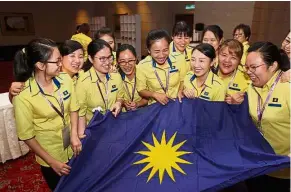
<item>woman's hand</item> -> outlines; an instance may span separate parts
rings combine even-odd
[[[64,175],[68,175],[70,173],[71,167],[69,166],[65,163],[59,162],[61,161],[54,160],[53,162],[49,164],[52,169],[60,176]]]
[[[118,101],[112,106],[110,111],[112,111],[112,114],[115,116],[113,117],[117,117],[117,116],[120,112],[122,108],[122,106],[121,102]]]
[[[178,95],[178,99],[181,104],[182,102],[182,98],[184,98],[184,95],[182,90],[179,90]]]
[[[15,96],[19,94],[22,90],[24,87],[24,83],[22,82],[13,82],[11,85],[10,90],[9,88],[9,93],[13,96]]]
[[[225,98],[225,102],[229,104],[240,104],[244,101],[244,97],[245,93],[243,92],[239,92],[231,95],[227,94]]]
[[[183,92],[186,97],[190,99],[194,99],[195,97],[195,90],[193,89],[184,89]]]
[[[75,157],[80,154],[80,153],[82,149],[82,144],[79,138],[79,136],[71,136],[71,141],[70,139],[71,145],[71,147],[74,153],[74,155]]]
[[[153,96],[154,99],[163,105],[166,105],[169,101],[169,99],[167,95],[163,93],[154,93]]]

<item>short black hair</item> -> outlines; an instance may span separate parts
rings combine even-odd
[[[82,45],[78,42],[73,40],[66,40],[64,43],[59,46],[59,50],[62,56],[65,56],[70,54],[79,49],[80,49],[84,50],[83,49]]]
[[[134,47],[131,45],[127,44],[123,44],[119,47],[118,48],[116,54],[116,60],[118,60],[121,52],[126,51],[124,50],[129,50],[136,58],[137,56],[136,51]]]
[[[103,27],[101,28],[95,33],[94,38],[96,39],[100,39],[102,36],[107,35],[111,36],[114,40],[115,39],[113,31],[109,28],[107,27]]]
[[[90,31],[90,27],[88,23],[84,23],[80,25],[80,27],[79,32],[84,34],[88,35]]]
[[[198,45],[194,48],[193,47],[192,53],[192,55],[194,51],[197,50],[199,51],[206,56],[212,61],[216,58],[216,54],[215,50],[212,45],[211,45],[207,43],[202,43]]]
[[[233,31],[233,37],[234,35],[236,31],[236,30],[240,30],[241,29],[244,33],[245,36],[248,41],[249,41],[249,40],[251,36],[251,30],[249,25],[244,24],[240,24],[236,26]]]
[[[151,46],[155,41],[165,38],[165,39],[168,43],[169,45],[171,41],[171,38],[169,34],[166,30],[162,29],[154,29],[156,30],[151,30],[148,34],[147,38],[146,39],[146,45],[148,50],[150,50]]]
[[[211,31],[219,42],[223,37],[223,30],[217,25],[210,25],[206,27],[203,31],[202,36],[202,40],[204,36],[207,31]]]
[[[183,36],[191,37],[192,35],[192,33],[189,25],[184,21],[181,21],[177,22],[174,26],[172,30],[172,34],[173,38],[175,36],[185,35]]]

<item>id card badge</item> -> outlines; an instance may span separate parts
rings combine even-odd
[[[66,126],[62,131],[63,145],[65,150],[70,144],[70,130],[69,126]]]

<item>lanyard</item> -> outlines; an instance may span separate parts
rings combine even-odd
[[[52,104],[51,101],[48,100],[43,91],[43,90],[39,84],[37,82],[37,84],[39,87],[41,94],[43,97],[51,107],[51,108],[55,110],[56,113],[57,111],[57,113],[62,119],[64,127],[66,126],[66,124],[64,114],[64,106],[63,99],[60,93],[60,90],[58,90],[58,92],[59,98],[58,103],[60,106],[61,111],[57,109],[57,107]]]
[[[108,108],[107,108],[108,106],[108,93],[109,95],[108,86],[108,80],[107,78],[107,82],[104,84],[99,77],[97,73],[96,73],[98,80],[96,83],[100,94],[104,103],[106,111]],[[102,92],[101,88],[99,84],[99,82],[103,83],[105,86],[104,85],[105,89],[105,94],[106,92],[105,98]]]
[[[136,88],[136,76],[135,74],[134,80],[134,84],[132,90],[132,97],[130,94],[129,89],[126,82],[124,80],[123,82],[125,86],[127,93],[131,101],[132,102],[133,102]]]
[[[197,88],[194,86],[193,81],[196,77],[196,76],[194,73],[190,80],[190,82],[193,87],[196,91],[197,93],[197,98],[200,97],[204,90],[206,89],[206,84],[205,86],[206,79],[203,83],[203,88],[199,95],[198,94],[199,93]]]
[[[269,91],[266,99],[264,103],[263,104],[262,109],[261,107],[262,99],[260,95],[259,95],[257,91],[256,91],[258,95],[258,101],[257,110],[258,124],[258,128],[261,129],[262,129],[261,124],[263,113],[267,104],[270,99],[273,92],[275,88],[275,87],[279,81],[280,78],[282,74],[282,72],[280,72],[277,76],[275,80],[271,86],[271,87]]]
[[[185,59],[188,60],[188,55],[187,54],[186,47],[184,53],[185,51]],[[173,42],[173,52],[176,52],[175,46]]]
[[[169,86],[170,75],[170,71],[172,68],[172,64],[169,58],[167,59],[168,61],[168,63],[170,67],[168,70],[167,74],[166,75],[166,86],[164,86],[161,80],[161,79],[158,74],[155,68],[156,68],[156,63],[153,59],[152,63],[153,61],[152,65],[154,69],[154,72],[159,83],[161,87],[165,93],[166,94],[167,94]]]

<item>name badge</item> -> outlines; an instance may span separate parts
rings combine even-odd
[[[63,145],[65,150],[70,144],[70,130],[69,126],[66,126],[62,131]]]

